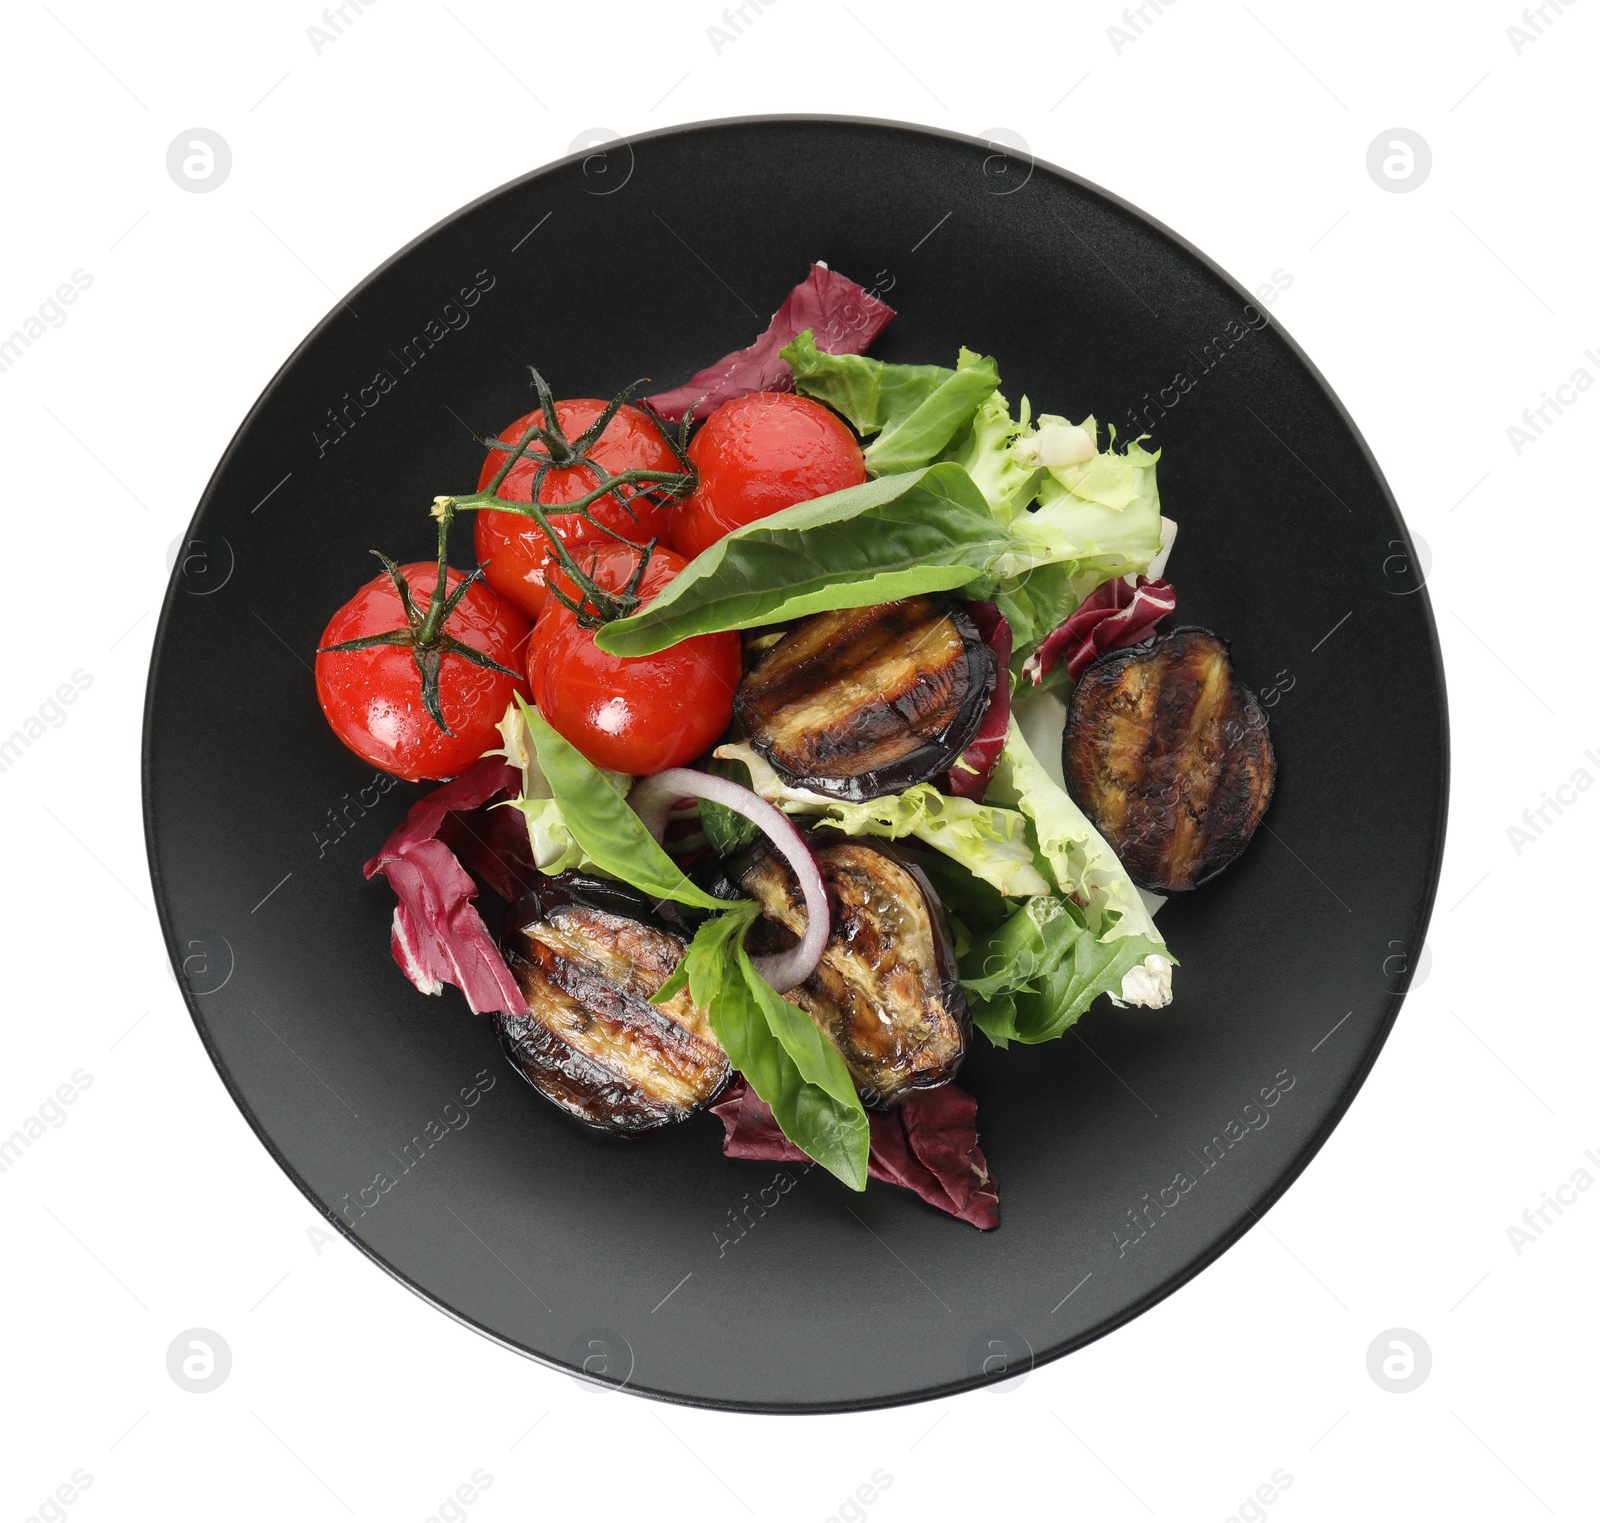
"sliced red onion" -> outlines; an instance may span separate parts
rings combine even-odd
[[[749,789],[727,779],[686,768],[673,768],[640,780],[628,794],[628,802],[657,841],[663,838],[667,815],[673,804],[685,797],[704,798],[752,821],[771,841],[794,872],[804,896],[807,920],[805,934],[792,949],[751,959],[755,969],[780,994],[804,981],[818,965],[830,935],[831,921],[826,888],[819,868],[803,837],[783,813]]]

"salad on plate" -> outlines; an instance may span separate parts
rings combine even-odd
[[[1087,417],[1074,421],[1007,399],[996,359],[962,348],[951,365],[886,363],[865,353],[893,311],[843,275],[817,263],[753,344],[654,396],[559,399],[534,370],[535,408],[490,437],[475,491],[433,497],[437,555],[384,569],[332,616],[316,658],[317,694],[335,734],[366,761],[408,781],[438,780],[364,869],[396,894],[390,947],[404,974],[425,994],[456,985],[533,1089],[581,1124],[609,1133],[644,1135],[711,1109],[732,1158],[815,1162],[855,1191],[878,1178],[984,1230],[999,1225],[998,1188],[978,1140],[976,1104],[955,1082],[976,1031],[998,1047],[1056,1040],[1103,995],[1117,1006],[1161,1008],[1173,1000],[1177,960],[1154,921],[1165,896],[1198,888],[1240,855],[1270,802],[1277,768],[1264,712],[1213,631],[1170,624],[1178,599],[1165,573],[1177,526],[1160,512],[1156,451]],[[471,514],[477,565],[465,573],[447,564],[451,524]],[[484,894],[506,906],[491,930]]]

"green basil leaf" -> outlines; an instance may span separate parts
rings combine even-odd
[[[651,1003],[662,1004],[687,985],[694,1002],[711,1013],[715,1026],[715,1009],[729,970],[734,964],[733,945],[744,936],[761,911],[755,900],[743,900],[724,905],[725,912],[702,923],[697,929],[677,967],[651,999]]]
[[[709,895],[692,883],[648,832],[643,823],[602,773],[519,696],[518,701],[538,755],[539,764],[559,805],[563,821],[586,858],[600,870],[634,886],[646,894],[702,909],[723,910],[729,902]]]
[[[991,571],[1017,544],[996,521],[981,493],[959,464],[944,462],[917,471],[884,477],[786,509],[741,528],[711,546],[685,568],[650,605],[629,618],[604,624],[595,634],[598,647],[613,655],[638,656],[656,652],[694,635],[777,623],[828,610],[865,606],[924,593],[954,590]]]
[[[1071,562],[1054,562],[1036,566],[1000,582],[993,599],[1011,627],[1013,636],[1013,674],[1020,676],[1023,663],[1041,641],[1076,611],[1083,599],[1083,579]]]
[[[754,968],[741,940],[736,944],[739,964],[768,1028],[786,1053],[803,1081],[823,1091],[848,1109],[861,1110],[861,1103],[842,1057],[805,1010],[780,996]]]
[[[998,1047],[1013,1040],[1034,1043],[1059,1038],[1102,993],[1118,994],[1125,975],[1151,954],[1167,955],[1163,945],[1137,933],[1113,939],[1096,938],[1078,907],[1062,897],[1039,896],[1025,903],[1001,926],[969,949],[960,962],[963,988],[968,992],[973,1020]]]
[[[928,465],[962,431],[969,428],[979,407],[999,386],[996,360],[962,349],[954,371],[939,366],[894,364],[858,355],[833,354],[818,350],[811,329],[802,332],[779,352],[794,372],[797,390],[840,411],[863,436],[878,435],[863,453],[868,470],[877,477]]]
[[[754,901],[742,901],[699,928],[678,968],[655,998],[659,1001],[687,983],[693,1001],[707,1011],[714,1031],[733,1064],[772,1111],[781,1130],[790,1141],[854,1190],[865,1189],[870,1136],[865,1114],[842,1059],[803,1010],[778,995],[754,969],[743,947],[744,935],[760,911]]]
[[[741,942],[736,949],[739,976],[728,979],[721,1008],[712,1015],[713,1024],[732,1061],[771,1109],[785,1137],[854,1190],[865,1190],[870,1137],[866,1116],[839,1054],[825,1040],[805,1012],[782,998],[755,972]],[[788,1043],[803,1051],[809,1045],[799,1026],[804,1025],[816,1040],[815,1063],[798,1061]]]

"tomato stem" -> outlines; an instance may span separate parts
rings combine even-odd
[[[537,369],[529,367],[546,424],[529,426],[515,445],[478,434],[480,445],[506,456],[485,489],[469,495],[436,497],[431,510],[437,522],[437,568],[434,586],[425,607],[419,608],[403,571],[390,557],[374,550],[395,585],[406,626],[320,648],[318,653],[355,651],[385,645],[409,649],[420,678],[424,709],[446,735],[453,735],[443,713],[439,685],[443,656],[451,653],[477,666],[519,679],[524,676],[446,632],[446,624],[473,584],[484,576],[481,564],[448,592],[448,535],[457,511],[497,510],[533,519],[550,543],[555,561],[580,592],[575,600],[552,580],[546,589],[587,628],[630,615],[640,606],[639,588],[658,539],[640,544],[594,516],[592,506],[608,495],[637,523],[630,501],[640,493],[661,504],[676,502],[693,491],[698,476],[686,453],[688,418],[674,437],[658,414],[646,404],[639,404],[683,468],[677,472],[631,469],[613,475],[589,453],[640,381],[618,392],[583,433],[569,441],[562,430],[553,393]],[[622,590],[607,592],[578,563],[537,499],[550,470],[587,470],[598,483],[574,501],[559,505],[558,513],[578,515],[611,538],[640,552],[638,563]],[[528,503],[501,498],[498,491],[517,462],[525,458],[536,462]]]
[[[317,653],[355,651],[385,645],[410,649],[421,683],[421,695],[425,709],[442,732],[454,736],[443,714],[439,685],[443,654],[454,654],[474,665],[522,680],[526,674],[505,667],[484,653],[449,634],[444,627],[473,584],[483,576],[481,565],[448,591],[447,539],[453,513],[439,518],[437,574],[425,611],[418,608],[402,568],[380,551],[373,550],[394,583],[406,622],[404,628],[361,637],[320,648]]]
[[[569,609],[584,627],[592,628],[635,612],[641,603],[637,589],[659,540],[638,543],[596,517],[591,508],[603,498],[610,497],[637,523],[630,501],[642,494],[663,505],[680,500],[694,490],[698,476],[686,452],[688,420],[684,421],[675,438],[649,404],[639,404],[683,468],[675,472],[634,468],[613,475],[589,453],[641,380],[619,391],[581,435],[569,442],[561,428],[553,394],[538,369],[529,366],[545,423],[529,425],[516,444],[478,434],[479,443],[489,450],[507,455],[485,488],[473,494],[435,498],[432,511],[446,525],[457,511],[503,511],[532,519],[550,543],[555,561],[580,592],[576,601],[547,577],[545,588]],[[596,479],[596,485],[574,500],[550,507],[555,513],[577,515],[609,537],[639,552],[639,563],[623,590],[608,593],[582,568],[552,524],[538,496],[550,471],[582,468]],[[498,491],[517,462],[526,459],[536,462],[527,503],[501,497]],[[532,448],[536,441],[544,446],[542,453]]]

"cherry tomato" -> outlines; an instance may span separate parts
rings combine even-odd
[[[535,703],[545,719],[597,766],[639,776],[690,763],[720,738],[731,720],[733,696],[741,677],[741,643],[735,632],[698,635],[648,657],[618,657],[602,652],[569,608],[550,596],[535,628],[529,651],[529,672]],[[606,591],[621,591],[638,566],[638,552],[613,543],[586,546],[576,558],[582,570]],[[647,604],[687,563],[664,546],[653,553],[637,591]],[[577,593],[564,571],[557,569],[554,584],[576,600]]]
[[[315,670],[319,699],[330,724],[342,742],[370,763],[410,781],[452,778],[498,742],[496,726],[515,691],[527,691],[518,679],[479,666],[452,652],[442,654],[439,681],[440,706],[453,735],[442,732],[423,705],[420,676],[409,647],[379,645],[356,651],[318,651]],[[529,622],[519,611],[481,583],[472,586],[446,622],[444,631],[515,672],[525,667]],[[407,626],[399,594],[387,572],[363,586],[331,619],[319,644],[324,647]],[[420,561],[402,566],[415,606],[424,613],[438,577],[436,565]],[[459,586],[464,574],[451,569],[446,580],[447,593]]]
[[[551,554],[548,539],[534,521],[514,514],[489,510],[476,514],[475,547],[490,586],[533,618],[541,612],[545,599],[545,577]],[[651,420],[638,408],[624,405],[589,451],[589,457],[613,475],[632,468],[678,472],[682,466]],[[596,518],[630,539],[641,543],[666,536],[673,508],[639,498],[624,505],[613,492],[590,506]],[[554,505],[574,501],[599,484],[593,471],[579,466],[549,471],[540,486],[539,503]],[[575,399],[556,403],[557,420],[568,441],[576,440],[609,404],[599,399]],[[532,501],[532,482],[539,462],[525,456],[512,467],[497,494],[511,501]],[[565,543],[575,546],[609,538],[578,515],[555,515],[551,523]],[[498,438],[515,445],[531,425],[545,423],[542,409],[518,418]],[[507,456],[490,451],[481,470],[478,489],[485,490]],[[531,446],[543,453],[542,443]]]
[[[689,445],[688,454],[700,473],[698,488],[680,507],[672,532],[672,546],[690,560],[731,531],[784,508],[864,482],[866,475],[861,449],[847,425],[820,403],[791,393],[758,392],[726,402],[711,413]]]

